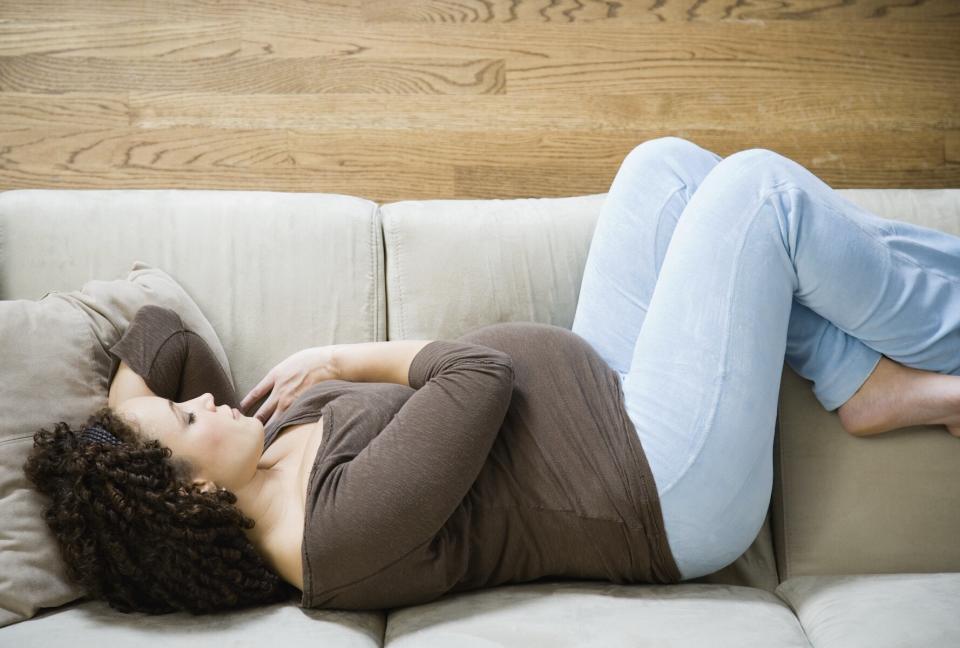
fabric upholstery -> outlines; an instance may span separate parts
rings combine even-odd
[[[812,644],[817,648],[873,648],[891,646],[930,646],[945,647],[960,646],[960,622],[956,611],[960,608],[960,573],[941,573],[925,574],[904,573],[883,575],[799,576],[780,585],[776,593],[787,601],[800,620]]]
[[[213,640],[234,643],[279,640],[287,646],[315,645],[317,639],[336,646],[459,644],[545,646],[568,645],[789,645],[954,646],[955,608],[952,572],[959,572],[956,481],[959,443],[942,429],[917,428],[859,440],[844,433],[834,413],[823,412],[807,384],[785,366],[774,460],[775,490],[768,517],[755,543],[732,565],[695,583],[669,587],[573,582],[529,583],[465,593],[425,605],[373,613],[299,609],[292,603],[241,615],[147,617],[122,615],[95,601],[73,601],[0,629],[0,644],[94,647],[111,638],[203,647]],[[244,394],[277,362],[305,346],[386,339],[449,338],[483,324],[501,321],[540,321],[570,328],[591,234],[606,194],[565,198],[473,201],[408,201],[380,206],[354,196],[261,192],[162,190],[17,190],[0,193],[0,298],[38,300],[47,290],[71,291],[91,280],[123,276],[138,259],[169,272],[196,301],[224,344],[238,392]],[[841,194],[878,214],[960,234],[960,190],[845,189]],[[0,493],[8,488],[10,441],[0,437]],[[38,550],[31,569],[41,574],[52,556]],[[36,514],[23,506],[10,516]],[[73,592],[60,590],[60,600],[71,601]],[[882,624],[889,617],[901,632]],[[837,575],[860,570],[865,576]]]
[[[555,646],[586,646],[609,647],[658,646],[734,648],[769,646],[779,648],[810,646],[799,623],[783,600],[758,588],[712,585],[617,585],[608,583],[545,582],[500,587],[464,595],[453,595],[431,604],[394,610],[388,618],[384,645],[390,648],[513,646],[548,648]]]
[[[359,197],[331,194],[197,190],[65,190],[23,189],[0,193],[0,299],[37,299],[50,290],[72,290],[89,280],[123,276],[133,261],[140,260],[173,274],[193,297],[218,333],[231,363],[234,382],[242,398],[274,365],[303,347],[387,339],[382,239],[377,204]]]
[[[81,603],[43,611],[25,623],[19,623],[0,629],[0,646],[58,648],[103,648],[107,646],[160,646],[167,648],[247,647],[280,645],[284,648],[372,648],[381,646],[386,622],[385,615],[375,613],[303,609],[296,606],[296,602],[267,605],[238,611],[194,616],[184,611],[157,616],[140,613],[120,614],[101,601],[85,601]]]

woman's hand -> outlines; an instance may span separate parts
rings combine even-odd
[[[269,392],[269,397],[260,407],[254,416],[268,427],[275,417],[283,413],[297,398],[300,394],[314,384],[327,380],[339,379],[340,374],[333,362],[332,351],[334,345],[304,349],[293,354],[275,366],[240,402],[240,411],[244,412]]]

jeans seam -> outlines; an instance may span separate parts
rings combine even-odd
[[[724,325],[726,333],[723,344],[722,365],[722,374],[713,395],[707,424],[703,428],[708,432],[701,435],[699,442],[690,458],[678,474],[664,489],[660,494],[661,499],[680,482],[701,455],[716,414],[719,398],[723,385],[723,379],[728,374],[729,352],[729,344],[732,336],[729,325],[732,312],[736,304],[737,295],[732,288],[740,274],[742,267],[738,265],[736,271],[731,277],[727,293],[732,295],[731,302],[726,314]],[[735,265],[740,258],[748,237],[757,220],[762,209],[772,195],[783,192],[781,184],[777,183],[774,188],[765,194],[759,201],[742,236],[738,242],[737,252],[734,261]]]

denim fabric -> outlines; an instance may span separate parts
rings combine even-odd
[[[768,149],[748,149],[723,158],[682,138],[666,137],[645,141],[629,153],[615,176],[594,231],[572,326],[621,376],[627,411],[643,444],[660,496],[669,543],[684,580],[712,573],[734,562],[755,541],[768,509],[772,489],[773,443],[783,362],[812,382],[815,396],[825,409],[832,412],[852,396],[867,379],[883,355],[910,367],[960,376],[960,237],[872,214],[846,200],[803,166]]]

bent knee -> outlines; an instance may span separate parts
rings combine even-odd
[[[718,155],[688,140],[674,136],[667,136],[647,140],[636,146],[625,157],[618,175],[625,174],[648,183],[653,173],[662,171],[677,178],[693,192],[705,176],[722,158]]]
[[[737,201],[744,202],[751,196],[759,199],[769,195],[771,191],[795,184],[799,177],[798,164],[774,151],[762,148],[752,148],[736,152],[728,156],[715,165],[704,184],[707,194],[727,195],[735,197]]]
[[[633,148],[626,157],[627,160],[639,157],[652,156],[656,157],[675,156],[682,158],[707,153],[704,149],[692,142],[683,138],[675,136],[664,136],[646,140]]]
[[[761,148],[750,148],[733,153],[722,160],[717,166],[722,168],[719,173],[730,171],[739,172],[746,170],[758,170],[775,172],[786,171],[794,163],[784,156],[772,150]]]

